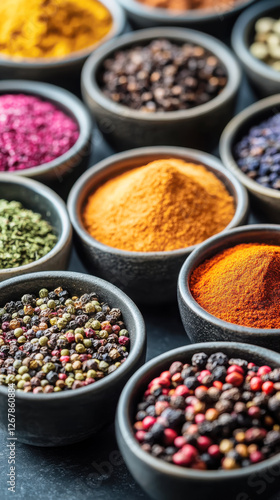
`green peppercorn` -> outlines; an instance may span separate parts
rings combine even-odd
[[[47,309],[48,309],[47,304],[42,304],[40,307],[41,311],[43,311]]]
[[[103,339],[107,339],[109,335],[107,331],[105,330],[100,330],[98,333],[98,337],[102,338]]]
[[[14,334],[16,338],[18,338],[22,336],[23,335],[23,331],[22,328],[17,328],[14,330]]]
[[[21,375],[17,374],[15,377],[17,382],[21,380],[22,379]]]
[[[65,306],[70,306],[74,304],[73,300],[71,299],[67,299],[65,302]]]
[[[99,330],[101,329],[101,325],[99,321],[95,320],[93,320],[91,324],[91,328],[94,330]]]
[[[60,356],[68,356],[69,354],[69,350],[67,349],[62,349],[60,354],[62,355]]]
[[[109,365],[109,364],[104,361],[101,361],[99,364],[99,369],[102,371],[106,371],[108,369]]]
[[[37,299],[36,302],[36,306],[42,306],[40,305],[44,304],[44,300],[42,299]]]
[[[65,380],[65,384],[69,387],[71,387],[74,382],[74,379],[71,377],[67,377]]]
[[[24,373],[22,376],[22,380],[24,380],[26,382],[30,381],[31,379],[30,375],[28,373]]]
[[[84,338],[82,334],[76,333],[75,336],[75,342],[78,343],[82,342]]]
[[[44,365],[43,364],[42,371],[45,373],[47,373],[53,370],[55,370],[55,365],[51,362],[49,362]]]
[[[0,346],[4,345],[5,343],[4,339],[0,338]]]
[[[31,322],[31,317],[26,315],[23,317],[23,320],[24,324],[27,324]]]
[[[18,359],[14,361],[13,366],[17,371],[19,369],[22,364],[21,360],[18,360]]]
[[[92,346],[92,344],[91,339],[87,339],[87,338],[83,340],[83,343],[86,348],[91,348]]]
[[[73,370],[73,367],[71,363],[66,363],[65,368],[66,371],[68,372]]]
[[[18,313],[16,312],[12,314],[12,319],[14,319],[18,317]]]
[[[63,329],[67,324],[68,322],[62,318],[60,318],[58,319],[56,324],[59,329]]]
[[[84,307],[84,309],[87,314],[95,312],[95,305],[91,302],[87,303]]]
[[[129,337],[129,332],[125,329],[123,329],[119,331],[119,336],[122,336]]]
[[[78,371],[75,375],[75,379],[78,380],[79,380],[83,381],[85,378],[83,374],[79,372]]]
[[[74,332],[75,334],[79,334],[84,335],[84,328],[76,328]]]
[[[43,337],[40,337],[39,342],[40,346],[44,346],[47,345],[48,339],[49,338],[45,336],[41,336]]]
[[[101,306],[97,306],[96,304],[95,309],[96,314],[97,312],[101,312],[102,311],[102,307]]]
[[[47,303],[47,307],[50,309],[55,309],[56,305],[55,301],[53,300],[49,300]]]
[[[25,384],[25,381],[24,380],[20,380],[19,382],[18,380],[17,387],[19,389],[23,389]]]
[[[87,378],[91,378],[95,379],[96,375],[96,371],[94,370],[88,370],[87,374],[86,375]]]
[[[45,288],[41,289],[39,292],[39,296],[40,298],[44,298],[48,297],[48,293],[49,293],[47,289]]]
[[[61,388],[56,386],[55,388],[54,386],[54,392],[60,392],[61,390]]]
[[[85,346],[83,344],[79,343],[78,343],[75,348],[76,351],[80,354],[84,353],[86,350]]]
[[[42,380],[41,381],[41,386],[44,387],[47,385],[48,385],[48,380],[44,379]]]
[[[35,344],[39,342],[39,339],[37,338],[33,338],[33,340],[32,338],[30,342],[33,344]]]
[[[6,315],[6,309],[4,308],[0,308],[0,317],[4,315],[5,313]]]
[[[8,384],[12,384],[16,382],[16,380],[15,375],[11,374],[7,375],[6,379],[6,383]]]
[[[55,317],[51,317],[49,321],[52,326],[56,325],[57,321],[57,318]]]
[[[67,313],[71,314],[69,315],[74,315],[76,311],[75,307],[74,306],[72,301],[71,300],[72,304],[67,306]]]
[[[27,341],[26,337],[23,335],[19,337],[17,341],[19,342],[17,343],[23,344]]]
[[[71,320],[71,314],[68,313],[64,313],[62,316],[63,319],[68,322]]]
[[[5,384],[6,382],[6,376],[2,374],[0,376],[0,383]]]
[[[20,375],[24,375],[23,374],[28,372],[28,367],[26,366],[21,366],[22,367],[19,367],[18,372]]]

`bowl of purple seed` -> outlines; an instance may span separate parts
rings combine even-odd
[[[7,431],[7,419],[8,389],[15,392],[15,404],[16,434],[18,441],[35,446],[59,446],[77,442],[87,438],[113,419],[120,392],[131,375],[144,363],[146,346],[145,324],[137,307],[121,290],[101,279],[78,273],[58,271],[34,273],[5,281],[0,288],[0,425]]]
[[[84,99],[106,139],[119,151],[143,146],[164,145],[184,146],[205,150],[211,150],[227,122],[233,115],[235,102],[240,85],[241,75],[238,64],[230,51],[225,45],[208,35],[192,30],[176,28],[154,28],[126,34],[100,48],[87,60],[82,73],[82,92]]]
[[[280,93],[266,98],[248,107],[231,120],[222,134],[220,142],[220,155],[223,163],[248,190],[257,209],[264,212],[271,222],[279,222],[280,208]]]
[[[266,499],[277,487],[280,463],[280,355],[267,349],[241,343],[216,342],[189,345],[165,353],[151,360],[136,372],[126,385],[121,395],[117,411],[116,422],[117,440],[124,459],[132,475],[141,486],[154,500],[170,500],[170,491],[177,500],[185,500],[187,491],[189,496],[195,498],[214,497],[221,500],[225,498],[236,499],[262,498],[261,494],[265,492]],[[260,482],[265,475],[267,479],[261,492]]]

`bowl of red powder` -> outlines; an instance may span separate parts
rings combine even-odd
[[[193,342],[216,341],[246,342],[280,351],[280,315],[279,308],[280,286],[280,225],[260,224],[236,228],[223,234],[217,235],[209,239],[197,248],[187,259],[180,272],[178,283],[178,294],[181,317],[187,334]]]
[[[90,151],[91,121],[86,109],[79,99],[65,90],[55,86],[38,82],[14,81],[1,81],[0,86],[0,173],[8,173],[33,178],[49,185],[61,194],[65,193],[69,187],[86,167]]]

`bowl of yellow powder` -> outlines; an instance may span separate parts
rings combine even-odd
[[[39,79],[45,81],[68,72],[79,71],[87,57],[102,43],[118,35],[124,30],[125,18],[122,8],[115,2],[108,0],[29,0],[8,0],[0,3],[0,65],[2,77]]]
[[[202,242],[214,234],[244,223],[247,217],[248,205],[247,193],[238,181],[224,169],[219,160],[210,155],[193,150],[169,147],[150,147],[137,149],[111,156],[96,165],[83,174],[73,187],[68,198],[68,211],[77,236],[77,249],[83,261],[90,271],[116,284],[137,301],[141,302],[158,303],[176,298],[176,284],[180,268],[188,255]]]

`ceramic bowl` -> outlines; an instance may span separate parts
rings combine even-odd
[[[137,307],[127,296],[112,284],[92,276],[78,273],[57,271],[59,272],[37,273],[10,280],[0,285],[0,303],[4,304],[8,301],[17,299],[27,292],[36,294],[42,287],[52,290],[59,285],[67,289],[74,295],[95,292],[99,294],[103,301],[122,310],[124,320],[130,333],[131,345],[128,358],[116,371],[94,384],[74,390],[59,393],[41,394],[26,393],[17,391],[15,400],[16,434],[17,440],[24,443],[37,446],[60,446],[81,441],[100,429],[114,418],[115,409],[121,390],[131,375],[143,364],[145,359],[146,341],[145,325],[142,317]],[[0,385],[0,423],[3,429],[7,430],[7,387]]]
[[[220,155],[224,165],[248,190],[257,208],[265,213],[271,222],[280,222],[280,191],[262,186],[255,181],[249,178],[246,174],[241,171],[236,162],[234,156],[234,147],[249,131],[252,126],[259,124],[275,114],[280,112],[280,93],[262,100],[250,106],[243,111],[231,120],[225,129],[221,137],[220,144]]]
[[[118,150],[124,150],[136,147],[159,145],[166,145],[185,146],[209,151],[217,141],[222,130],[233,114],[235,102],[240,85],[240,69],[230,50],[223,44],[208,35],[191,30],[176,28],[154,28],[126,34],[116,40],[109,42],[94,53],[87,61],[82,72],[82,93],[85,101],[90,109],[106,139]],[[181,44],[188,42],[196,44],[205,48],[222,62],[228,75],[228,82],[224,89],[218,96],[207,103],[188,110],[148,113],[137,110],[133,110],[123,105],[116,103],[104,95],[99,86],[98,79],[103,61],[118,51],[136,45],[145,45],[158,38],[166,38],[176,43]]]
[[[68,208],[70,216],[76,235],[77,250],[89,271],[111,281],[122,289],[137,302],[158,303],[175,299],[178,273],[187,256],[194,250],[195,246],[168,252],[133,252],[121,250],[105,245],[91,237],[84,227],[81,215],[83,207],[89,195],[96,187],[112,177],[123,172],[146,164],[153,160],[167,158],[177,158],[204,165],[222,181],[234,198],[236,205],[236,213],[226,229],[240,225],[247,219],[248,207],[248,202],[246,190],[235,179],[231,174],[224,169],[218,159],[210,155],[189,149],[166,147],[152,147],[150,148],[141,148],[111,156],[88,170],[77,182],[71,190],[68,200]]]
[[[18,201],[26,208],[41,214],[43,219],[47,220],[53,227],[54,231],[57,236],[57,242],[53,249],[43,257],[36,261],[16,268],[0,269],[0,282],[19,275],[41,271],[58,270],[66,269],[71,248],[72,236],[72,228],[65,205],[61,198],[49,188],[34,180],[12,175],[0,173],[0,199],[4,199],[10,201]]]
[[[194,354],[202,351],[209,355],[220,350],[231,357],[246,359],[262,365],[267,364],[273,367],[280,367],[280,355],[270,350],[240,343],[219,342],[209,343],[186,346],[169,351],[151,360],[136,372],[126,385],[120,397],[116,418],[116,428],[118,445],[128,468],[134,478],[148,495],[155,500],[169,500],[173,498],[177,500],[184,500],[188,497],[200,499],[207,498],[222,500],[226,498],[233,500],[246,500],[258,498],[270,498],[271,489],[277,490],[280,466],[280,454],[260,463],[245,468],[228,471],[205,471],[183,468],[163,461],[142,450],[135,438],[132,427],[137,405],[140,401],[149,382],[163,371],[168,369],[173,361],[189,362]]]
[[[239,342],[243,342],[273,349],[280,352],[280,329],[262,329],[245,327],[229,323],[218,318],[209,313],[200,306],[192,296],[189,285],[191,274],[201,263],[227,248],[243,243],[249,243],[254,242],[280,245],[280,225],[259,224],[236,228],[223,234],[217,235],[209,239],[198,247],[185,262],[180,272],[178,283],[178,296],[180,312],[182,321],[187,334],[192,342],[216,341]]]
[[[154,8],[144,4],[136,0],[118,0],[120,4],[124,9],[127,14],[129,19],[136,27],[144,28],[158,26],[179,26],[196,29],[208,33],[212,34],[217,37],[222,38],[228,35],[229,30],[239,13],[257,0],[240,0],[231,3],[235,6],[227,10],[221,10],[217,7],[211,10],[207,9],[197,9],[181,11],[169,10],[165,8]]]
[[[8,80],[0,82],[0,95],[8,93],[13,94],[24,93],[22,94],[32,95],[51,102],[77,122],[79,129],[79,136],[75,144],[65,153],[52,161],[41,165],[10,173],[15,177],[22,176],[32,178],[50,186],[62,196],[66,197],[70,188],[76,180],[87,167],[91,149],[91,138],[92,124],[90,116],[87,110],[81,101],[74,95],[64,89],[50,84],[17,80],[15,81]]]
[[[232,46],[244,69],[250,81],[260,96],[264,97],[278,93],[280,89],[280,71],[273,70],[270,66],[265,63],[260,61],[251,54],[249,48],[254,41],[255,31],[254,27],[257,20],[263,17],[272,17],[276,19],[280,19],[280,7],[279,0],[266,0],[253,6],[245,11],[238,19],[234,27],[232,34]]]
[[[70,77],[72,80],[76,74],[80,72],[83,65],[88,56],[98,47],[105,42],[121,34],[124,29],[126,20],[123,10],[115,1],[109,0],[99,0],[110,12],[113,20],[113,24],[109,33],[97,43],[84,49],[60,58],[15,58],[7,56],[0,53],[0,64],[1,78],[12,78],[27,79],[44,81],[51,81],[59,79],[64,79]]]

